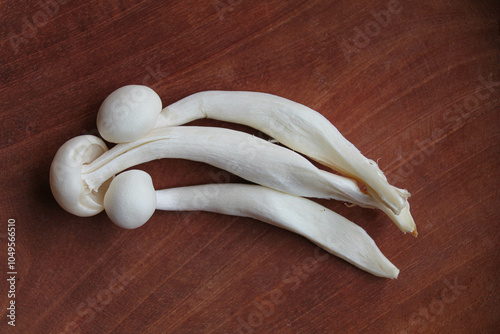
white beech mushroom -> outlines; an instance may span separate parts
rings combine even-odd
[[[299,196],[332,199],[351,203],[364,207],[381,209],[404,231],[413,231],[414,222],[408,211],[396,216],[390,210],[368,195],[361,192],[355,181],[348,178],[323,171],[298,154],[288,149],[242,132],[222,128],[182,126],[184,127],[170,127],[154,129],[142,138],[133,142],[119,144],[81,168],[81,180],[84,184],[83,190],[93,193],[97,192],[101,185],[118,173],[133,166],[157,159],[166,158],[179,158],[203,162],[225,170],[252,182],[294,195]]]
[[[310,200],[256,185],[232,184],[212,184],[175,188],[155,191],[151,178],[146,172],[135,170],[120,173],[111,183],[105,195],[104,204],[106,212],[112,221],[119,226],[129,229],[141,226],[151,217],[155,206],[158,210],[181,211],[206,211],[237,216],[250,217],[286,229],[301,235],[331,253],[376,276],[391,278],[397,278],[399,271],[381,252],[371,237],[360,227],[332,211]]]
[[[375,162],[363,156],[360,151],[341,134],[324,116],[308,107],[281,97],[265,93],[238,91],[206,91],[194,94],[168,106],[160,114],[154,128],[158,128],[181,125],[200,118],[209,118],[246,125],[259,130],[269,135],[284,145],[313,159],[345,175],[353,178],[367,186],[368,193],[382,203],[385,207],[393,212],[392,216],[401,214],[406,217],[399,218],[400,221],[409,221],[407,225],[398,225],[403,232],[410,232],[417,236],[416,227],[410,214],[408,199],[410,195],[407,190],[397,188],[389,184],[386,177]],[[101,112],[106,113],[106,108],[101,108]],[[138,115],[143,111],[136,109]],[[110,111],[109,119],[113,118]]]

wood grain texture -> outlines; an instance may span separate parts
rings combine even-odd
[[[125,0],[91,1],[0,1],[1,50],[0,55],[0,162],[3,168],[0,178],[1,333],[495,333],[500,326],[498,200],[499,191],[500,57],[499,5],[496,0],[414,1],[259,1],[235,0],[181,1]],[[418,239],[402,233],[381,213],[359,208],[347,208],[335,201],[317,201],[364,227],[388,258],[402,271],[398,280],[378,279],[333,256],[328,256],[302,237],[254,220],[207,213],[159,212],[142,228],[126,232],[113,225],[104,214],[89,218],[78,218],[63,211],[51,196],[48,181],[49,166],[56,151],[66,140],[81,134],[97,134],[95,123],[98,107],[105,97],[119,86],[134,84],[147,84],[158,92],[165,106],[195,92],[212,89],[264,91],[305,104],[325,115],[363,154],[378,161],[391,182],[412,192],[411,206],[419,231]],[[172,159],[152,162],[139,166],[151,174],[156,188],[240,180],[210,166],[188,161]],[[10,217],[17,221],[16,257],[17,261],[16,328],[7,325],[7,222]],[[196,121],[200,125],[223,126],[258,134],[250,128],[214,121]]]

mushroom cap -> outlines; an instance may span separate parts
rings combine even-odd
[[[154,127],[162,108],[162,101],[156,92],[147,86],[139,85],[129,85],[120,88],[111,93],[103,102],[99,110],[97,117],[97,127],[102,137],[109,142],[118,143],[130,142],[141,138]]]
[[[55,156],[52,162],[50,170],[50,186],[54,197],[61,207],[72,214],[83,217],[93,216],[103,211],[103,194],[105,186],[101,187],[97,193],[93,192],[86,188],[82,178],[81,170],[83,164],[91,162],[108,150],[107,146],[100,138],[90,135],[82,135],[69,140],[60,147]]]
[[[150,219],[156,209],[157,200],[155,190],[150,175],[144,171],[138,170],[129,170],[118,175],[112,180],[104,198],[104,208],[109,218],[117,225],[126,229],[132,229],[140,227]]]

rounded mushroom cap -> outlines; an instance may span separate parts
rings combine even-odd
[[[109,218],[117,225],[126,229],[132,229],[140,227],[148,221],[156,209],[156,193],[150,175],[144,171],[136,170],[131,170],[122,173],[116,176],[111,183],[104,197],[104,208]]]
[[[117,143],[121,143],[133,141],[142,137],[153,128],[162,109],[162,103],[160,98],[156,92],[147,86],[137,85],[129,85],[120,88],[111,93],[104,101],[99,110],[97,117],[97,125],[99,132],[104,139],[110,142]]]
[[[82,179],[81,169],[83,164],[91,162],[108,150],[105,143],[99,138],[91,135],[83,135],[71,139],[62,145],[57,152],[52,162],[50,170],[50,186],[54,197],[61,207],[72,214],[83,217],[93,216],[103,211],[103,194],[105,186],[101,187],[97,193],[93,192],[86,188]]]

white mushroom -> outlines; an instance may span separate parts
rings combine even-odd
[[[324,116],[308,107],[281,97],[265,93],[238,91],[207,91],[194,94],[168,106],[160,114],[154,128],[160,128],[181,125],[200,118],[209,118],[246,125],[262,131],[288,147],[309,157],[333,169],[366,185],[369,194],[376,199],[385,207],[384,212],[393,211],[392,216],[401,214],[406,217],[397,218],[402,222],[407,221],[402,225],[397,224],[403,232],[417,233],[413,219],[408,219],[410,215],[408,199],[410,195],[407,190],[397,188],[389,184],[386,177],[375,162],[363,156],[359,150],[345,138]],[[142,110],[136,109],[137,114],[141,114]]]
[[[153,209],[174,211],[183,210],[207,211],[231,215],[254,218],[302,235],[329,252],[376,276],[392,278],[397,278],[399,271],[381,252],[371,237],[360,227],[330,210],[312,201],[260,186],[237,184],[216,184],[185,187],[155,191],[152,185],[150,176],[142,171],[132,170],[120,174],[112,181],[104,201],[105,208],[112,221],[121,227],[132,228],[141,226],[151,217]]]

